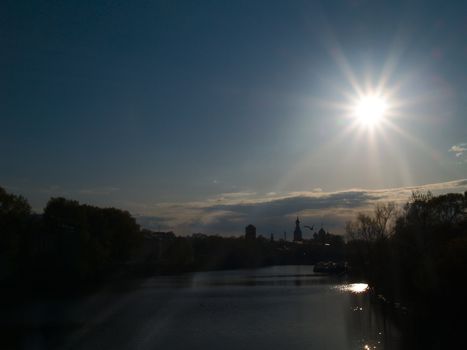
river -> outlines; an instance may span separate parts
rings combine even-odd
[[[32,349],[222,349],[258,350],[267,349],[389,349],[396,350],[401,348],[401,338],[397,329],[383,313],[377,303],[370,302],[370,293],[364,284],[351,284],[342,279],[314,274],[312,266],[275,266],[257,269],[191,273],[174,276],[160,276],[109,287],[91,296],[69,299],[31,301],[4,313],[1,321],[4,334],[2,348]]]

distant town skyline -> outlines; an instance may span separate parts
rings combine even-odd
[[[1,86],[0,121],[0,186],[28,198],[35,211],[41,212],[49,198],[61,196],[100,206],[112,206],[130,211],[144,227],[186,234],[199,233],[243,236],[246,224],[254,223],[258,234],[293,237],[293,222],[298,215],[303,225],[322,225],[332,233],[343,233],[345,221],[379,201],[405,202],[413,189],[438,193],[467,191],[467,44],[467,3],[431,1],[393,2],[347,1],[281,1],[191,2],[186,1],[57,3],[7,1],[0,5]],[[361,124],[354,115],[360,101],[369,96],[384,96],[385,114],[380,123]]]

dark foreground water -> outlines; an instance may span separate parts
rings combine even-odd
[[[1,317],[2,336],[0,340],[0,348],[29,349],[234,349],[246,350],[277,349],[401,349],[399,332],[377,304],[370,302],[370,296],[363,285],[346,283],[338,278],[315,275],[311,266],[278,266],[259,269],[194,273],[179,276],[157,277],[111,287],[92,296],[82,298],[38,301],[26,303],[18,307],[4,308]]]

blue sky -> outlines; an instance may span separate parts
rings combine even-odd
[[[209,233],[234,234],[252,220],[268,231],[282,231],[294,214],[309,215],[311,221],[323,221],[338,232],[342,219],[337,219],[340,206],[318,208],[305,200],[297,207],[282,198],[333,195],[359,189],[370,191],[426,185],[457,191],[466,190],[462,179],[467,178],[467,69],[467,5],[463,2],[395,1],[350,1],[199,1],[65,1],[4,1],[0,6],[0,81],[0,186],[25,195],[39,212],[50,196],[67,196],[87,203],[128,209],[147,225],[187,233],[203,230]],[[360,91],[371,92],[380,85],[392,110],[387,122],[374,129],[356,126],[349,113]],[[208,209],[220,200],[231,206],[243,202],[270,203],[248,207],[252,212],[236,207]],[[269,208],[279,205],[285,209],[270,217]]]

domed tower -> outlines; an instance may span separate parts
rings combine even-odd
[[[298,217],[297,215],[296,223],[295,221],[296,225],[294,232],[294,241],[302,241],[302,232],[300,228],[300,222]]]

